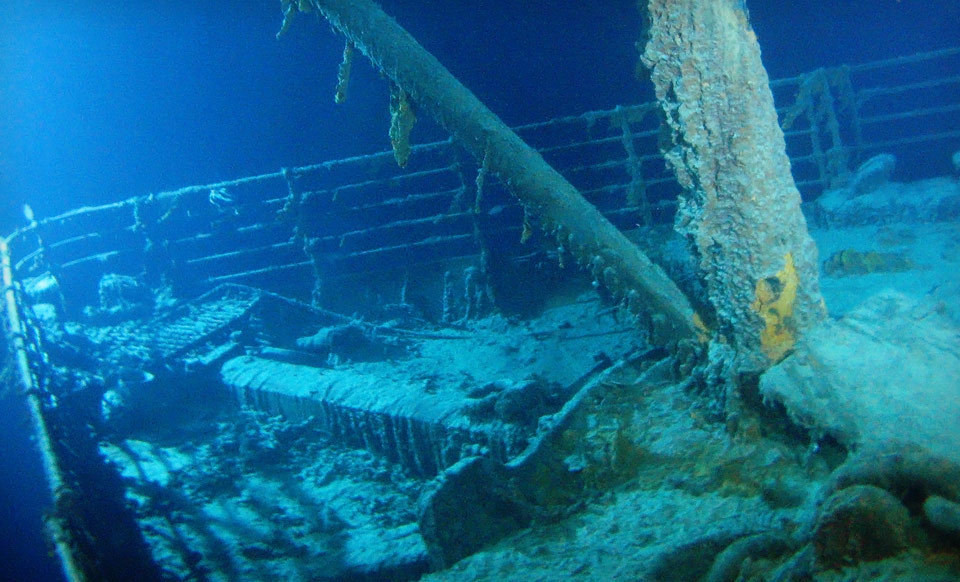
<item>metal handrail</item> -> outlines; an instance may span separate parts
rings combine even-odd
[[[44,413],[44,405],[41,398],[42,392],[37,383],[31,367],[25,335],[25,328],[21,320],[17,298],[17,288],[14,281],[7,241],[0,238],[0,268],[2,272],[3,304],[6,314],[8,339],[15,358],[20,387],[25,395],[33,432],[40,454],[45,477],[55,508],[63,507],[70,493],[57,457]],[[79,565],[80,560],[75,554],[70,532],[64,519],[55,511],[46,518],[46,526],[58,555],[64,576],[70,582],[81,582],[87,579]]]

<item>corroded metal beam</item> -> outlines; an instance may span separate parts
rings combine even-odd
[[[395,21],[369,0],[305,0],[298,3],[284,0],[286,21],[292,16],[296,8],[317,10],[417,105],[419,111],[427,111],[474,156],[485,170],[497,174],[529,212],[539,217],[543,229],[555,236],[560,248],[571,253],[617,296],[624,298],[631,309],[652,313],[660,340],[671,341],[694,337],[696,332],[694,312],[687,299],[666,274],[632,243],[532,148],[521,139]]]

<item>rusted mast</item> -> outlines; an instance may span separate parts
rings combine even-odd
[[[717,339],[733,345],[744,369],[762,369],[788,355],[799,335],[825,318],[826,310],[819,290],[817,252],[800,209],[800,195],[794,183],[767,76],[760,57],[760,48],[741,0],[640,0],[640,8],[648,18],[648,34],[641,58],[650,72],[669,133],[669,142],[661,148],[683,187],[675,227],[692,242],[716,317]]]

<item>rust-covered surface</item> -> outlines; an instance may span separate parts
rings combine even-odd
[[[750,367],[762,367],[779,360],[791,350],[798,335],[822,320],[826,312],[818,287],[817,252],[800,209],[800,196],[794,183],[767,76],[761,60],[760,49],[741,2],[730,0],[652,0],[640,3],[648,10],[649,28],[642,59],[649,69],[664,116],[667,137],[661,146],[683,189],[675,225],[694,245],[711,302],[716,311],[716,331],[724,341],[732,342]]]

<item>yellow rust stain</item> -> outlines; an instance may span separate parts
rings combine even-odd
[[[756,284],[755,299],[751,306],[760,316],[764,322],[764,328],[760,331],[761,349],[772,362],[781,361],[794,346],[796,341],[796,332],[793,320],[793,311],[799,284],[791,252],[784,256],[784,267],[776,275],[759,280]]]
[[[712,333],[699,314],[699,313],[694,312],[693,317],[693,322],[696,332],[697,338],[700,343],[707,343],[709,340]]]

